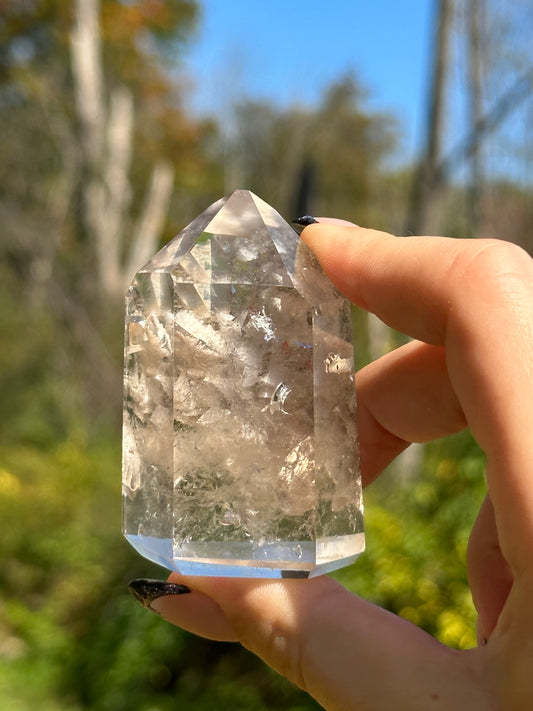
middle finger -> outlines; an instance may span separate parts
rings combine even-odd
[[[359,371],[356,377],[356,388],[358,400],[358,422],[363,479],[365,486],[372,482],[388,464],[412,442],[424,442],[458,432],[466,426],[465,417],[449,380],[443,348],[413,341],[380,358]]]

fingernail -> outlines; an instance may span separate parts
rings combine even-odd
[[[339,227],[360,227],[357,224],[340,218],[322,217],[315,218],[315,217],[307,215],[292,221],[296,231],[300,233],[307,226],[313,224],[322,224]]]
[[[190,593],[191,589],[184,585],[151,579],[137,579],[129,582],[129,589],[135,599],[146,608],[157,614],[160,614],[151,606],[153,601],[161,597],[169,595],[177,595]]]
[[[314,217],[309,215],[304,215],[306,216],[299,217],[293,220],[292,222],[295,226],[296,231],[300,232],[309,225],[314,224],[318,222]]]

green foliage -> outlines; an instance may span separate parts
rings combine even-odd
[[[120,466],[118,441],[103,442],[90,446],[79,436],[73,436],[46,450],[28,446],[4,447],[0,450],[0,520],[2,524],[0,586],[3,602],[0,606],[0,707],[23,711],[37,708],[48,711],[92,709],[118,711],[188,708],[203,711],[231,708],[253,711],[314,709],[319,707],[237,645],[213,643],[195,638],[143,610],[127,593],[127,579],[142,575],[160,576],[164,573],[139,557],[120,536]]]
[[[0,268],[0,333],[3,337],[0,352],[0,417],[2,424],[0,431],[0,442],[21,442],[45,447],[52,444],[70,429],[83,424],[76,413],[79,409],[79,388],[68,377],[62,367],[65,355],[63,349],[57,347],[58,328],[54,317],[37,296],[29,297],[26,286],[21,280],[4,268]]]
[[[174,628],[142,609],[127,593],[128,578],[163,574],[131,550],[120,534],[120,468],[118,440],[102,440],[91,445],[78,433],[45,449],[27,445],[3,446],[0,450],[1,589],[0,622],[0,707],[23,711],[38,708],[47,711],[115,710],[164,711],[180,708],[208,711],[230,708],[247,711],[319,709],[318,705],[237,645],[206,642]],[[438,442],[425,449],[420,474],[389,471],[371,487],[366,496],[367,551],[355,565],[335,575],[353,591],[411,620],[453,647],[464,648],[475,644],[474,627],[475,617],[465,576],[464,559],[468,531],[484,494],[483,457],[467,434],[445,442]]]
[[[0,452],[0,519],[2,523],[1,553],[4,564],[0,573],[0,583],[5,601],[0,612],[2,633],[1,660],[5,673],[0,675],[5,680],[0,692],[4,697],[3,707],[10,708],[8,698],[18,698],[22,708],[31,708],[33,699],[50,699],[50,709],[64,670],[63,662],[72,655],[79,626],[84,624],[83,612],[94,598],[94,591],[106,581],[105,552],[112,544],[108,530],[100,528],[97,521],[117,519],[117,483],[110,478],[108,482],[94,475],[110,455],[103,450],[90,452],[81,439],[71,438],[46,451],[26,446],[3,448]],[[100,485],[100,496],[94,497],[94,486]],[[22,680],[32,678],[31,685]]]

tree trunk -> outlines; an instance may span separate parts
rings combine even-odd
[[[480,33],[481,15],[481,8],[479,0],[471,0],[467,6],[468,18],[467,38],[468,46],[468,71],[469,120],[472,132],[480,124],[483,116],[482,91],[482,59]],[[468,211],[469,222],[472,235],[476,236],[479,229],[480,219],[481,201],[483,190],[483,172],[481,143],[476,141],[471,154],[471,168]]]
[[[428,223],[429,209],[434,198],[438,185],[435,179],[438,163],[441,155],[444,124],[444,112],[446,83],[449,61],[449,53],[448,48],[453,15],[453,0],[437,0],[436,11],[436,37],[425,132],[426,136],[424,150],[414,180],[406,229],[406,234],[418,234],[425,233]]]

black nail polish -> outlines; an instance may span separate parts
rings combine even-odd
[[[300,232],[307,226],[319,222],[315,218],[309,215],[306,215],[295,219],[291,222],[296,226],[295,229]]]
[[[187,586],[179,584],[151,579],[137,579],[129,582],[129,588],[134,598],[144,606],[152,611],[151,604],[157,598],[168,595],[176,595],[189,593],[192,591]]]

